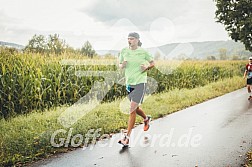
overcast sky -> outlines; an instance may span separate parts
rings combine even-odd
[[[226,40],[230,39],[222,24],[215,22],[215,3],[211,0],[116,0],[37,0],[0,0],[0,41],[12,42],[23,45],[27,44],[29,39],[35,34],[41,34],[46,36],[56,33],[60,35],[60,38],[65,39],[66,43],[76,48],[80,48],[88,39],[95,49],[99,50],[103,49],[107,50],[120,49],[127,46],[127,37],[128,33],[134,31],[139,32],[143,47],[150,47],[162,45],[169,43],[179,43],[201,41]]]

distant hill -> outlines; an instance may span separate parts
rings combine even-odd
[[[220,49],[221,49],[225,50],[227,55],[230,56],[234,55],[241,56],[247,56],[251,54],[250,52],[245,50],[245,48],[243,44],[239,42],[235,42],[231,40],[227,40],[229,41],[214,41],[196,42],[192,42],[190,43],[193,49],[193,52],[189,55],[186,53],[181,52],[181,54],[183,54],[187,57],[200,59],[204,59],[208,57],[206,56],[215,56],[217,59],[220,53]],[[180,44],[169,44],[165,45],[158,47],[163,53],[167,55],[168,54],[178,46]]]
[[[184,57],[184,58],[205,59],[210,56],[214,56],[218,59],[219,58],[220,50],[224,50],[228,56],[232,56],[234,55],[240,57],[247,57],[252,54],[251,53],[251,52],[245,50],[245,48],[243,44],[239,42],[235,42],[231,40],[227,40],[229,41],[214,41],[196,42],[192,42],[185,44],[175,43],[167,44],[162,46],[150,48],[147,48],[148,51],[155,56],[155,55],[159,54],[161,56],[159,57],[179,58]],[[99,55],[104,55],[109,53],[113,55],[118,55],[119,51],[114,50],[112,51],[107,50],[98,51],[100,50],[96,51]]]
[[[13,43],[6,42],[0,41],[0,46],[10,47],[15,48],[19,50],[23,49],[24,47],[25,46]]]

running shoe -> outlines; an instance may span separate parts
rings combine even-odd
[[[144,131],[147,131],[149,129],[150,125],[151,124],[149,124],[151,120],[151,116],[147,116],[147,120],[144,120]]]

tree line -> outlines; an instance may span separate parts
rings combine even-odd
[[[23,50],[25,52],[34,53],[45,54],[49,54],[60,55],[64,53],[70,53],[79,54],[92,58],[97,55],[91,44],[89,41],[86,41],[80,49],[75,49],[67,44],[65,40],[61,39],[58,34],[50,35],[47,37],[46,37],[43,35],[39,35],[35,34],[28,42],[28,43]]]

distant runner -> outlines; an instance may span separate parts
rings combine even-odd
[[[129,113],[130,113],[128,124],[127,133],[118,143],[122,144],[124,146],[128,146],[131,132],[134,126],[136,118],[136,114],[140,115],[144,120],[144,131],[148,130],[150,125],[149,124],[151,118],[150,116],[146,116],[144,112],[138,105],[142,103],[145,94],[147,79],[147,70],[148,70],[154,67],[154,63],[153,58],[150,54],[141,47],[141,43],[139,39],[140,37],[138,33],[134,32],[128,34],[128,39],[129,47],[122,49],[119,59],[119,66],[121,69],[125,68],[126,88],[130,102],[130,109]]]
[[[244,74],[244,79],[247,78],[247,88],[249,95],[248,100],[251,100],[252,98],[251,92],[252,84],[252,57],[249,57],[249,62],[246,66],[246,68]]]

